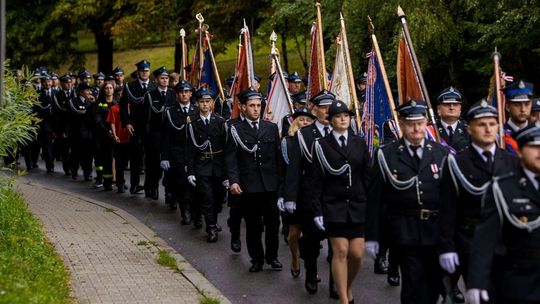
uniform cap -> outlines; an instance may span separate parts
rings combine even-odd
[[[291,96],[293,103],[299,102],[298,103],[306,104],[307,102],[307,100],[306,91],[302,91],[300,92],[295,94]]]
[[[169,74],[167,68],[164,66],[163,66],[159,68],[153,72],[154,78],[158,78],[159,76],[164,75],[168,76]]]
[[[331,105],[332,103],[335,99],[335,95],[327,90],[323,90],[311,98],[311,101],[314,105],[319,106]]]
[[[533,84],[525,82],[521,80],[513,83],[505,88],[504,92],[506,96],[510,102],[525,102],[531,100],[533,93]]]
[[[528,126],[516,133],[515,137],[519,147],[522,147],[526,145],[533,146],[540,146],[540,121],[535,122],[537,123],[529,124]]]
[[[540,98],[536,98],[532,99],[532,107],[531,112],[540,111]]]
[[[261,93],[260,93],[256,90],[253,88],[251,87],[241,92],[237,95],[239,99],[241,104],[246,104],[249,100],[256,99],[261,99],[262,97]]]
[[[462,103],[463,96],[462,95],[458,90],[453,87],[449,87],[441,92],[437,99],[437,100],[439,104],[458,103]]]
[[[306,116],[311,118],[313,119],[317,118],[306,108],[299,108],[301,109],[296,109],[292,115],[293,119],[295,119],[301,116]]]
[[[354,112],[352,112],[344,102],[339,100],[335,100],[330,106],[328,110],[328,114],[330,120],[333,116],[341,113],[347,113],[351,116],[354,116]]]
[[[135,64],[137,68],[137,70],[150,70],[150,62],[146,60],[143,60]]]
[[[195,93],[195,98],[196,100],[207,99],[214,99],[214,93],[210,90],[206,88],[199,88]]]
[[[113,72],[114,75],[123,74],[124,74],[124,73],[123,69],[118,66],[114,68],[112,72]]]
[[[288,76],[288,82],[293,82],[298,83],[302,82],[302,77],[296,72],[294,72]]]
[[[424,118],[426,114],[427,106],[426,102],[421,100],[409,100],[395,109],[399,114],[399,118],[402,118],[406,120],[418,120]]]
[[[105,78],[105,74],[101,72],[97,73],[93,75],[94,80],[104,80]]]
[[[174,89],[176,92],[185,91],[189,91],[193,90],[192,84],[184,80],[180,80],[174,87]]]
[[[489,104],[486,99],[482,99],[482,100],[472,105],[468,111],[465,116],[466,121],[469,122],[475,119],[477,119],[487,117],[491,117],[496,118],[498,117],[498,113],[496,108],[490,105]]]

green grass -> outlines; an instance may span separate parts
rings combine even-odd
[[[202,304],[220,304],[220,301],[217,299],[211,297],[205,296],[202,297],[199,303]]]
[[[165,250],[160,250],[158,254],[157,262],[158,264],[169,268],[174,270],[175,271],[180,272],[180,270],[177,265],[176,260],[175,258],[171,256],[169,252]]]
[[[137,69],[134,64],[142,59],[146,59],[151,62],[152,71],[161,66],[165,66],[172,70],[174,63],[174,46],[158,46],[138,49],[116,51],[113,56],[113,66],[122,66],[126,73],[126,79],[129,79],[129,74]],[[262,77],[261,83],[263,92],[265,92],[267,84],[267,77],[269,73],[270,60],[269,58],[270,48],[269,44],[257,38],[253,44],[255,72]],[[219,72],[222,83],[234,73],[236,63],[237,49],[238,42],[227,43],[226,50],[214,49]],[[97,71],[97,55],[93,36],[86,34],[79,35],[79,43],[78,50],[83,52],[86,59],[86,68],[93,73]],[[288,51],[289,71],[298,71],[302,76],[304,73],[303,66],[299,56],[296,51],[294,43],[292,40],[288,42]],[[70,63],[67,63],[58,69],[61,74],[68,72]],[[190,61],[193,54],[193,48],[190,51]],[[285,69],[284,63],[282,58],[281,62],[282,68]]]
[[[52,245],[45,240],[41,227],[29,211],[23,198],[13,190],[0,190],[5,195],[0,201],[0,303],[70,303],[68,283],[68,274],[61,260],[55,253]]]

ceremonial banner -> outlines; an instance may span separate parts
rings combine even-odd
[[[376,150],[380,145],[380,141],[384,136],[384,123],[392,119],[392,114],[389,105],[389,101],[379,63],[374,51],[368,53],[369,59],[367,74],[366,93],[362,122],[362,129],[370,157],[373,157]],[[395,123],[391,123],[388,125],[396,138],[398,133],[395,127]]]
[[[308,78],[308,83],[306,92],[306,96],[308,100],[317,94],[323,89],[321,76],[322,77],[326,76],[322,73],[325,71],[320,71],[319,57],[319,52],[317,26],[314,24],[311,30],[311,41],[310,58]]]
[[[415,70],[411,53],[406,41],[402,34],[399,44],[397,62],[397,76],[399,105],[400,104],[410,99],[421,100],[425,100],[422,91],[416,70]]]
[[[266,108],[265,111],[265,117],[270,116],[272,122],[277,124],[279,129],[280,135],[282,128],[282,118],[287,114],[291,113],[291,110],[288,99],[288,92],[287,88],[281,80],[280,77],[274,77],[270,83],[270,87],[268,95]],[[279,69],[276,73],[280,73]],[[278,76],[279,74],[274,75]],[[267,114],[271,113],[271,115]]]
[[[345,57],[346,51],[345,46],[343,42],[343,31],[341,31],[336,40],[337,46],[336,51],[336,55],[334,69],[332,75],[332,79],[330,83],[329,89],[332,93],[336,95],[336,99],[340,100],[347,104],[352,109],[352,95],[351,88],[354,88],[354,84],[349,83],[347,61]]]
[[[245,24],[241,31],[240,38],[241,43],[238,49],[237,61],[234,80],[231,89],[230,96],[234,98],[231,115],[233,119],[239,117],[239,105],[238,94],[243,91],[249,88],[253,82],[254,73],[253,68],[253,59],[249,30]]]

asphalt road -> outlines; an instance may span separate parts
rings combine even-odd
[[[230,238],[226,222],[229,208],[225,207],[219,218],[219,224],[224,228],[217,243],[206,243],[204,229],[195,230],[193,226],[182,226],[175,212],[170,211],[163,201],[163,189],[160,189],[161,193],[159,201],[153,201],[141,195],[119,194],[91,188],[92,182],[75,181],[59,172],[61,164],[56,162],[56,173],[48,174],[43,171],[44,164],[40,162],[40,167],[27,174],[23,178],[48,186],[68,191],[113,205],[128,212],[146,224],[160,237],[184,256],[192,265],[212,282],[231,302],[245,304],[284,303],[339,303],[328,296],[328,265],[326,261],[326,243],[319,260],[319,274],[323,281],[319,285],[319,292],[315,295],[309,295],[304,288],[304,268],[299,278],[292,278],[290,271],[290,251],[281,237],[279,253],[279,258],[284,266],[283,271],[279,272],[267,270],[257,273],[249,273],[250,262],[245,245],[244,228],[242,226],[242,252],[238,254],[230,250]],[[386,285],[386,276],[373,274],[373,261],[367,257],[355,282],[353,294],[356,303],[399,303],[399,288]]]

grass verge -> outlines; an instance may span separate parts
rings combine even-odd
[[[0,189],[0,303],[70,303],[68,281],[68,274],[61,260],[55,253],[52,246],[45,238],[40,225],[29,211],[23,197],[12,189]]]
[[[169,252],[165,250],[160,250],[158,254],[157,262],[158,264],[169,268],[172,269],[177,272],[180,272],[180,269],[179,269],[175,258],[171,256]]]

